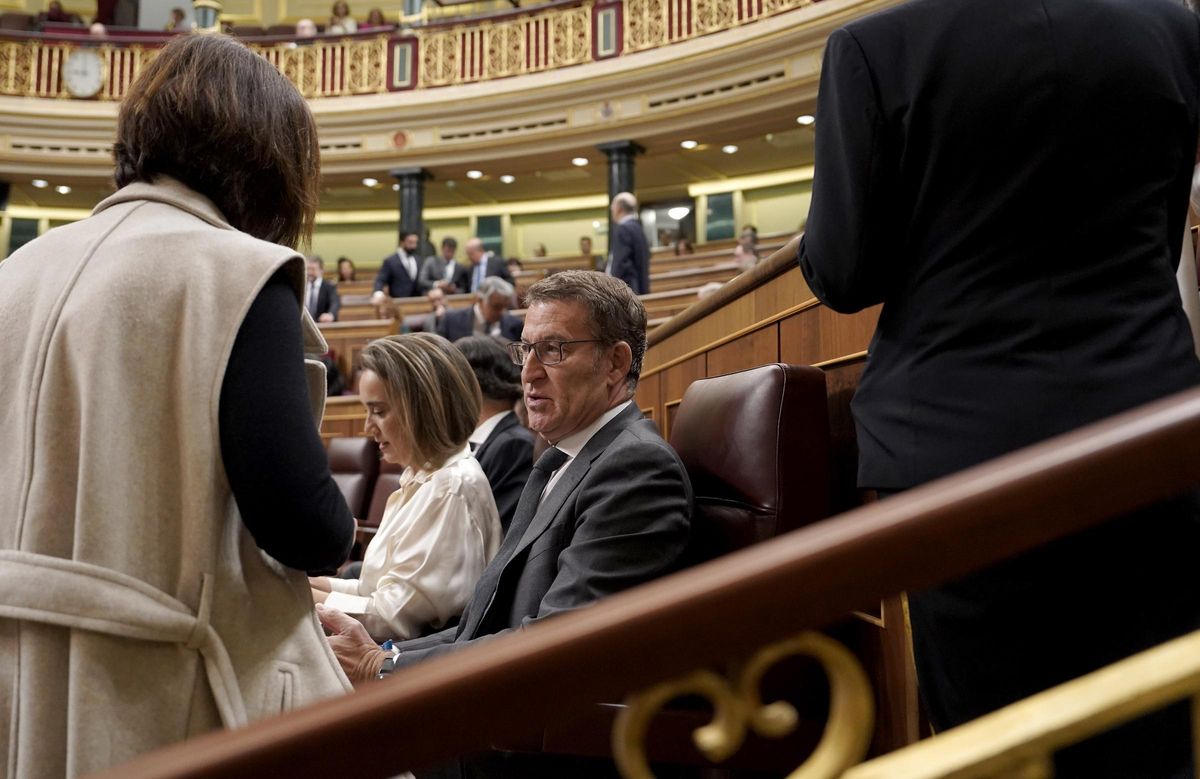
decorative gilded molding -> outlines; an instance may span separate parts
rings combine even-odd
[[[856,658],[843,645],[817,632],[806,632],[790,639],[770,645],[753,655],[731,681],[709,670],[697,671],[631,696],[615,721],[612,744],[617,765],[624,779],[654,779],[646,757],[645,740],[652,720],[667,702],[684,695],[702,695],[714,704],[714,720],[693,732],[693,741],[702,754],[716,763],[728,759],[740,749],[749,728],[762,737],[780,738],[796,730],[799,716],[792,705],[782,700],[763,705],[760,689],[762,678],[770,668],[786,658],[805,655],[818,661],[829,678],[830,700],[828,720],[820,742],[805,762],[789,775],[788,779],[813,779],[833,777],[862,760],[870,743],[874,720],[874,701],[868,678]]]

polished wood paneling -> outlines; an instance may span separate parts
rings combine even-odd
[[[366,413],[357,396],[336,396],[327,398],[324,415],[320,429],[320,434],[323,442],[327,444],[329,439],[337,437],[344,437],[365,436],[364,425]]]
[[[873,307],[851,315],[839,314],[822,305],[816,305],[787,317],[780,322],[780,355],[784,362],[803,364],[821,363],[866,351],[877,324],[880,307]]]
[[[655,374],[639,382],[635,396],[635,402],[644,415],[655,423],[661,433],[663,429],[661,418],[660,385],[660,376]]]
[[[661,417],[664,421],[662,428],[663,435],[669,438],[671,425],[680,402],[687,388],[694,381],[707,376],[707,360],[703,354],[684,362],[675,365],[659,374],[662,378],[661,403]]]
[[[779,351],[778,325],[770,324],[731,341],[708,352],[707,357],[707,375],[714,376],[746,369],[778,361]]]
[[[348,385],[352,383],[354,373],[361,350],[369,342],[398,332],[398,323],[393,320],[366,320],[362,321],[342,321],[331,323],[322,323],[318,325],[331,350],[336,354],[338,367]]]

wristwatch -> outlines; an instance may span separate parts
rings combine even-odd
[[[395,656],[390,654],[383,662],[377,675],[376,679],[382,679],[393,672],[395,667]]]

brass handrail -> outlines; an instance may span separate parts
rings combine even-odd
[[[904,493],[669,577],[529,629],[409,669],[353,695],[229,732],[212,734],[144,756],[103,775],[131,779],[255,777],[286,770],[292,776],[388,776],[519,737],[552,718],[564,720],[598,700],[613,700],[691,669],[710,666],[807,629],[828,624],[848,612],[902,590],[919,589],[950,580],[1200,484],[1200,389],[1184,392]]]

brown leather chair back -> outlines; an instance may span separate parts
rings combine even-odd
[[[332,474],[355,518],[361,518],[368,507],[368,501],[379,471],[379,457],[378,446],[372,439],[364,437],[343,437],[330,439],[327,451]]]
[[[670,430],[670,441],[688,470],[695,496],[690,562],[707,560],[768,539],[827,517],[831,509],[830,437],[824,372],[817,368],[776,363],[693,382],[686,391]]]
[[[404,466],[394,464],[382,459],[379,464],[380,471],[375,483],[368,510],[361,524],[363,527],[374,528],[380,524],[389,496],[399,488],[400,478],[404,470]]]

